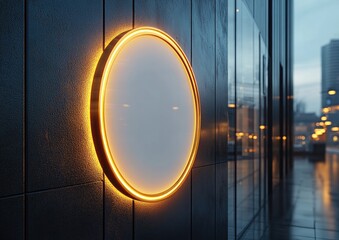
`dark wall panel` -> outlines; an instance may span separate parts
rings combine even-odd
[[[216,211],[216,200],[215,169],[215,165],[210,165],[212,166],[207,166],[196,168],[192,170],[192,235],[192,239],[215,239],[216,235],[215,221]]]
[[[191,186],[190,175],[188,178],[177,192],[169,198],[157,203],[146,203],[135,201],[135,239],[190,239],[191,233]]]
[[[0,72],[1,79],[0,82],[0,107],[1,111],[0,118],[0,180],[1,184],[0,191],[0,197],[3,196],[22,193],[23,189],[23,160],[22,156],[23,140],[23,62],[24,53],[23,38],[24,33],[23,22],[23,1],[17,1],[7,0],[5,1],[0,1]]]
[[[105,8],[104,28],[105,46],[110,43],[113,38],[119,34],[125,31],[132,29],[133,25],[133,0],[110,0],[105,2]]]
[[[216,50],[215,54],[216,62],[216,104],[216,162],[227,162],[227,149],[228,127],[227,110],[228,102],[228,81],[227,79],[228,73],[227,69],[228,65],[228,59],[227,44],[224,43],[227,38],[227,0],[221,0],[216,2],[216,47],[215,45]]]
[[[133,231],[134,233],[133,223],[134,219],[133,218],[133,204],[132,200],[121,193],[110,183],[107,177],[105,177],[104,212],[104,233],[105,239],[122,239],[126,240],[133,239]]]
[[[184,51],[189,60],[191,57],[191,13],[191,3],[189,0],[177,1],[169,1],[139,0],[135,0],[135,10],[134,14],[135,22],[135,27],[150,26],[158,28],[166,32],[178,42],[181,47]]]
[[[24,239],[24,212],[23,214],[24,206],[24,196],[16,196],[18,197],[13,197],[2,199],[0,199],[0,239]]]
[[[201,166],[215,163],[215,93],[215,13],[215,1],[210,1],[198,0],[192,2],[192,61],[191,61],[198,85],[200,95],[201,107],[201,135],[199,148],[196,160],[194,166]]]
[[[271,72],[270,76],[269,85],[271,84],[271,102],[269,99],[269,104],[271,104],[271,109],[268,111],[273,113],[271,114],[272,134],[272,148],[268,147],[272,152],[272,180],[273,186],[277,185],[282,177],[281,172],[282,168],[281,168],[280,143],[281,145],[280,138],[281,129],[280,122],[280,111],[281,91],[279,82],[280,76],[279,69],[280,71],[280,55],[279,57],[280,48],[279,25],[280,25],[279,12],[279,7],[280,1],[275,0],[271,2],[272,19],[271,22],[272,26],[271,31],[271,36],[272,41],[271,46],[271,50],[269,50],[269,54],[271,57],[270,61]]]
[[[92,240],[99,239],[103,239],[103,202],[102,198],[103,194],[102,181],[77,186],[33,193],[27,196],[27,212],[26,221],[27,231],[26,233],[27,239],[87,239]]]
[[[90,90],[95,68],[102,50],[103,40],[103,7],[101,1],[49,1],[28,1],[28,14],[27,30],[28,36],[27,55],[28,59],[27,92],[27,171],[28,190],[31,191],[76,184],[102,179],[102,172],[98,162],[92,140],[89,117]]]
[[[222,164],[216,164],[216,186],[216,219],[216,239],[227,239],[228,231],[228,223],[227,218],[228,214],[227,210],[228,202],[228,176],[227,151],[228,125],[227,113],[228,99],[228,83],[227,79],[228,73],[227,69],[228,65],[228,59],[227,44],[225,44],[227,38],[228,8],[227,0],[216,1],[216,77],[216,161]]]
[[[227,210],[228,204],[228,173],[227,162],[224,163],[216,164],[216,168],[215,172],[216,176],[216,239],[227,239],[229,229],[228,224],[228,208]]]

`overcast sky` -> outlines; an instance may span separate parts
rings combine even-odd
[[[296,101],[303,100],[306,104],[306,111],[320,113],[321,99],[320,100],[321,82],[321,47],[329,43],[330,39],[339,39],[339,0],[294,0],[294,93]]]

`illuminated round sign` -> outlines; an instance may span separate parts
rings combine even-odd
[[[92,122],[92,130],[99,158],[107,175],[112,175],[114,184],[126,194],[136,199],[144,201],[156,201],[164,199],[174,193],[181,185],[189,173],[194,161],[198,146],[200,134],[200,104],[197,86],[193,72],[188,60],[179,45],[167,34],[157,29],[146,27],[132,30],[122,34],[113,40],[102,56],[97,68],[92,90],[91,116]]]

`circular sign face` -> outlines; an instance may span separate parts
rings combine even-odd
[[[191,67],[184,53],[176,42],[165,33],[157,29],[145,27],[135,29],[121,35],[111,42],[111,47],[103,55],[101,62],[102,68],[98,65],[96,78],[100,79],[97,91],[93,90],[98,102],[92,111],[96,120],[101,143],[99,150],[103,151],[106,163],[120,188],[131,197],[145,201],[157,201],[168,197],[178,189],[187,176],[194,162],[198,146],[200,134],[200,102],[195,78]]]

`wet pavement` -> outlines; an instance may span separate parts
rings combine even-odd
[[[269,226],[264,235],[263,240],[269,239],[276,240],[287,240],[291,239],[296,240],[325,239],[330,239],[339,240],[339,153],[332,152],[327,154],[325,158],[295,157],[294,168],[280,188],[276,189],[273,195],[270,208],[270,216],[267,215]],[[266,223],[266,214],[261,214],[264,216],[260,222]],[[254,237],[253,239],[259,239]]]

